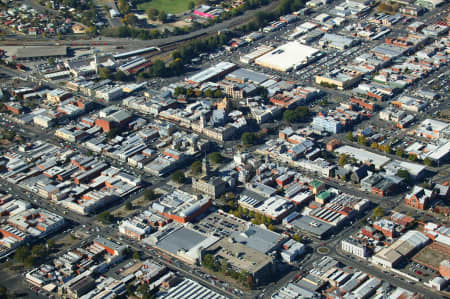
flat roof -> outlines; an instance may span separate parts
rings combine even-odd
[[[188,251],[195,246],[208,238],[199,233],[187,228],[181,228],[169,234],[160,241],[156,243],[156,246],[164,251],[172,253],[173,255],[177,255],[179,250],[183,250]]]
[[[281,71],[288,71],[293,68],[295,69],[302,65],[306,64],[313,55],[319,53],[319,50],[302,44],[296,41],[292,41],[287,43],[264,55],[256,59],[255,63],[263,66],[269,68]]]
[[[291,223],[294,227],[303,231],[305,231],[313,235],[320,237],[322,237],[327,234],[330,230],[334,228],[334,226],[325,222],[312,217],[307,215],[303,215],[295,220]]]
[[[240,232],[236,231],[231,236],[235,241],[246,245],[247,246],[265,254],[271,251],[280,244],[281,241],[285,239],[285,236],[272,231],[261,228],[257,226],[251,225],[248,230],[244,232]]]
[[[18,49],[17,50],[16,55],[15,53],[16,58],[32,58],[41,57],[62,56],[66,56],[67,54],[67,47],[65,46],[56,46],[51,47],[43,46],[30,46],[28,47],[22,47]]]
[[[378,170],[380,168],[391,160],[391,159],[383,155],[373,153],[369,151],[351,146],[345,145],[336,149],[335,152],[339,153],[340,154],[346,154],[354,158],[359,161],[364,162],[369,162],[375,166]]]
[[[214,254],[223,258],[233,267],[246,271],[250,273],[255,273],[268,264],[272,263],[273,259],[269,256],[257,250],[240,243],[232,242],[225,239],[221,239],[220,241],[214,244],[206,250],[214,252],[216,253]]]
[[[252,82],[259,85],[260,84],[269,79],[270,77],[262,73],[258,72],[257,72],[243,68],[240,68],[236,70],[227,75],[226,78],[232,80],[238,80],[247,82]]]
[[[191,76],[191,77],[187,78],[187,81],[191,82],[202,83],[211,79],[221,74],[231,70],[237,66],[233,63],[229,62],[221,62],[216,65],[210,67],[198,73]]]

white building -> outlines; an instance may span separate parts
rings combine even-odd
[[[294,70],[299,68],[310,63],[322,55],[320,51],[314,48],[307,46],[295,41],[293,41],[285,44],[266,54],[255,59],[255,64],[268,68],[283,72],[286,72],[294,69]]]
[[[282,258],[285,262],[290,263],[292,262],[300,256],[305,253],[307,247],[303,244],[294,240],[291,239],[282,245],[283,249],[284,250],[281,250],[280,254]]]
[[[367,246],[355,240],[351,239],[345,239],[341,241],[342,250],[347,253],[354,255],[360,258],[365,258],[369,256],[369,254]]]

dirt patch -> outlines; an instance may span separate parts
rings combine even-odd
[[[182,28],[188,26],[186,27],[190,27],[192,23],[187,22],[183,20],[179,20],[179,21],[174,22],[170,24],[170,25],[174,27],[178,27]]]
[[[120,218],[125,218],[134,213],[138,210],[150,204],[143,196],[142,196],[132,201],[132,206],[134,207],[130,210],[127,210],[124,205],[112,212],[112,216]]]
[[[439,265],[441,261],[448,258],[448,252],[444,251],[442,247],[443,246],[441,246],[437,244],[431,244],[423,249],[413,257],[413,260],[418,263],[422,264],[434,270],[439,270]]]

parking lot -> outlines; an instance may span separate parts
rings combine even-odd
[[[238,231],[242,231],[246,229],[245,221],[239,219],[235,217],[232,217],[227,214],[216,212],[203,219],[196,225],[196,229],[204,233],[213,232],[217,236],[222,238],[230,236],[233,232]]]

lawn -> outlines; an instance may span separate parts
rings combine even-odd
[[[190,1],[186,0],[153,0],[148,2],[142,3],[138,5],[138,9],[146,10],[151,7],[156,9],[159,11],[163,11],[167,13],[175,14],[184,12],[188,10],[189,4]]]

